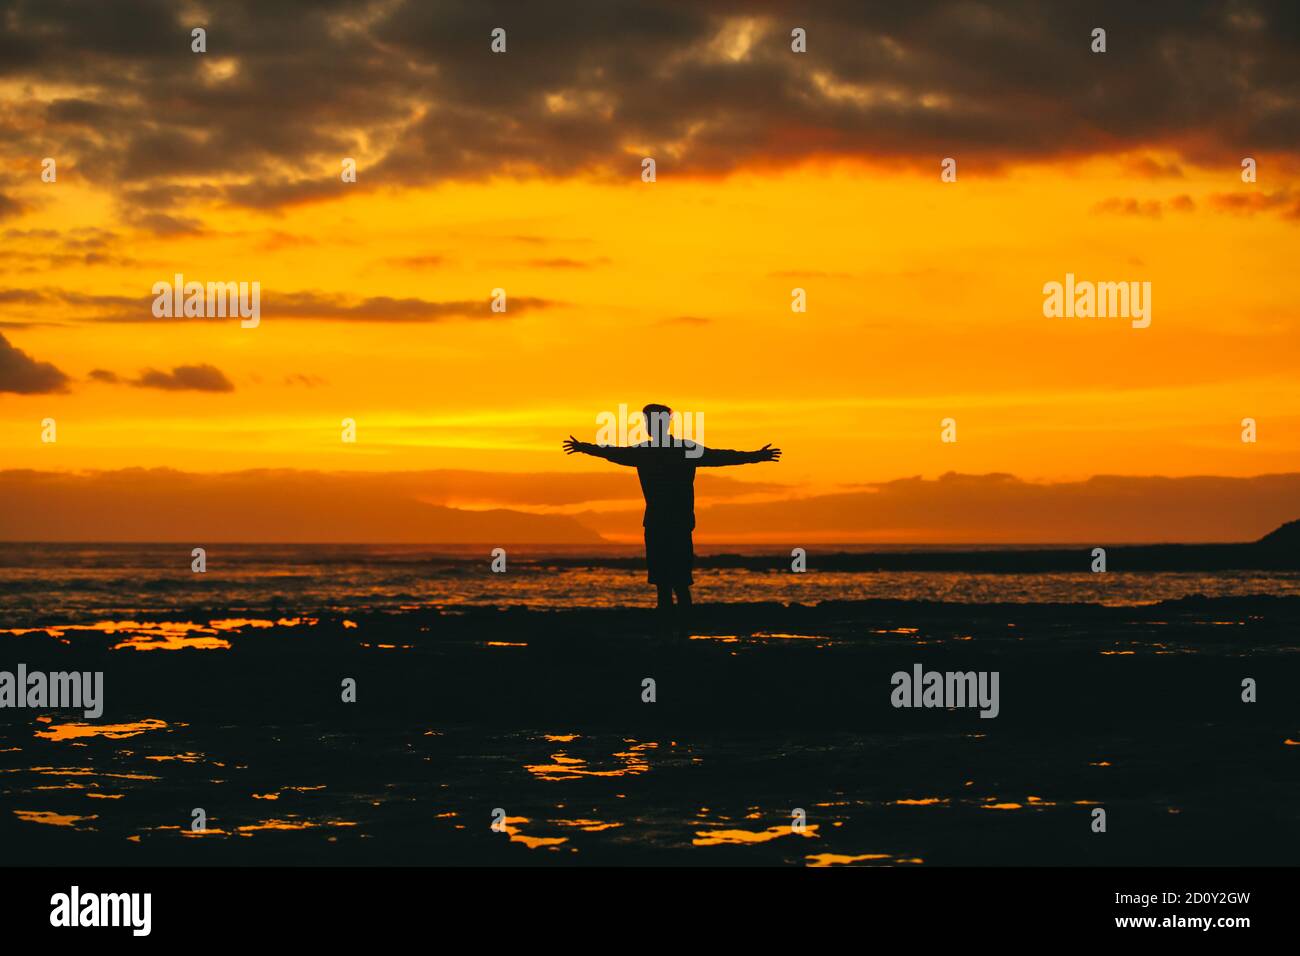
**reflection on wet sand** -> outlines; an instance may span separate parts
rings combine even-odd
[[[526,817],[507,817],[503,820],[500,832],[508,833],[510,842],[518,842],[531,849],[543,848],[556,849],[561,845],[568,842],[568,837],[535,837],[524,834],[517,825],[530,823],[530,819]]]
[[[32,767],[25,770],[18,768],[4,771],[9,773],[29,772],[41,775],[64,776],[91,776],[142,781],[152,781],[162,779],[154,775],[107,772],[101,772],[86,768],[70,768]]]
[[[85,625],[57,625],[28,628],[14,628],[0,629],[0,633],[17,636],[44,633],[64,644],[70,644],[69,636],[84,634],[124,635],[123,639],[113,646],[112,650],[135,650],[139,651],[195,649],[199,650],[230,649],[231,643],[218,635],[222,632],[239,632],[245,629],[291,628],[316,625],[319,619],[310,617],[272,619],[256,618],[232,618],[214,619],[203,625],[188,621],[143,622],[132,620],[105,620]]]
[[[49,729],[35,732],[35,736],[52,740],[65,740],[86,737],[105,737],[111,739],[122,739],[136,736],[148,731],[168,728],[167,722],[156,719],[145,719],[129,723],[113,724],[69,723],[63,724],[50,724]],[[176,726],[186,726],[180,723]]]
[[[550,822],[560,826],[575,827],[587,832],[598,832],[624,826],[618,822],[607,822],[591,819],[575,819],[571,820],[561,819],[555,819]]]
[[[1034,809],[1043,809],[1059,806],[1056,801],[1047,800],[1033,795],[1027,795],[1023,802],[1011,801],[1001,801],[996,797],[985,798],[985,802],[981,805],[981,809],[1005,810]],[[1074,800],[1073,805],[1091,805],[1094,801],[1082,800]]]
[[[848,855],[829,853],[809,855],[805,858],[809,867],[827,867],[835,865],[848,865],[858,862],[884,860],[892,859],[891,854],[870,854]]]
[[[327,788],[325,784],[320,785],[302,786],[284,786],[273,792],[261,793],[251,793],[252,799],[271,800],[278,800],[282,794],[293,792],[300,793],[323,790]]]
[[[128,637],[114,646],[114,650],[128,649],[142,651],[195,649],[200,650],[222,650],[231,648],[230,642],[220,637],[198,634],[139,634]]]
[[[1248,647],[1232,633],[1217,646],[1191,604],[1151,642],[1149,622],[1117,623],[1088,617],[1056,630],[1029,613],[1016,625],[1002,608],[975,617],[926,609],[776,609],[700,616],[692,640],[665,653],[645,645],[640,617],[628,615],[626,647],[604,615],[569,620],[520,612],[421,616],[411,619],[330,619],[313,631],[275,611],[223,610],[230,617],[155,623],[113,619],[92,627],[48,626],[10,643],[83,665],[111,660],[125,687],[114,700],[145,689],[141,710],[109,712],[109,724],[68,711],[0,726],[0,790],[20,814],[3,814],[28,860],[50,848],[109,861],[104,845],[133,850],[130,860],[178,859],[203,849],[237,862],[497,861],[799,864],[819,867],[1022,862],[1071,856],[1081,808],[1139,798],[1183,827],[1205,817],[1206,804],[1187,754],[1212,753],[1237,771],[1293,756],[1300,732],[1224,722],[1169,735],[1166,713],[1130,691],[1152,679],[1142,665],[1196,669],[1196,658],[1154,657],[1196,641],[1203,658]],[[1111,734],[1063,722],[1055,734],[1029,720],[971,721],[955,712],[915,725],[860,694],[854,675],[889,669],[918,643],[970,642],[918,653],[987,653],[994,668],[1031,641],[1047,666],[1091,668],[1117,685],[1133,719]],[[675,679],[671,700],[609,714],[604,681],[613,666]],[[366,699],[364,721],[340,720],[334,684],[360,657],[386,690]],[[189,808],[199,803],[215,814],[205,831],[190,831]],[[490,832],[485,809],[501,805],[510,811],[504,834]],[[538,672],[564,677],[563,695],[534,685]],[[219,651],[134,658],[126,649]],[[787,812],[796,805],[809,808],[806,829],[794,831]],[[1098,652],[1138,655],[1133,661],[1097,662]],[[213,849],[186,842],[202,836],[228,843]],[[282,700],[299,683],[321,691]],[[808,686],[789,687],[806,666]],[[1278,654],[1266,630],[1259,646]],[[302,682],[283,681],[300,667]]]
[[[194,829],[177,825],[162,825],[142,828],[146,832],[177,833],[186,838],[198,838],[219,836],[234,837],[249,837],[258,832],[265,831],[298,831],[328,828],[349,828],[358,826],[357,821],[339,820],[328,820],[320,821],[297,818],[288,814],[285,818],[272,818],[249,824],[238,825],[228,829],[217,826],[209,825],[202,829]]]
[[[738,829],[724,829],[704,831],[698,831],[691,843],[695,846],[715,846],[719,845],[764,843],[788,835],[797,835],[806,838],[817,838],[818,824],[807,824],[798,831],[790,824],[773,826],[761,831],[750,831]]]
[[[825,647],[836,642],[824,635],[801,634],[795,633],[773,632],[759,630],[745,635],[727,634],[691,634],[688,640],[730,644],[744,643],[754,646],[777,641],[816,641],[818,647]]]
[[[656,805],[659,776],[725,755],[671,742],[580,732],[562,723],[546,732],[526,731],[509,734],[523,745],[522,753],[546,758],[515,762],[512,768],[555,796],[544,802],[555,810],[533,812],[520,805],[504,823],[501,845],[521,854],[542,851],[602,860],[626,845],[700,854],[705,861],[737,859],[818,867],[919,865],[933,855],[922,845],[854,839],[853,823],[867,812],[930,816],[941,829],[964,813],[1000,809],[1009,819],[1029,811],[1047,812],[1093,802],[1059,794],[981,793],[969,779],[953,794],[938,788],[847,795],[834,789],[814,805],[816,818],[798,830],[784,821],[765,827],[760,820],[782,820],[784,801],[761,799],[738,806],[721,806],[712,798],[676,812]],[[128,762],[115,774],[84,768],[35,767],[1,772],[57,775],[55,793],[80,793],[105,800],[94,808],[108,813],[78,814],[76,804],[17,814],[17,820],[68,831],[92,830],[124,839],[174,838],[228,840],[234,845],[261,835],[297,833],[300,840],[346,847],[348,831],[364,840],[375,839],[373,807],[401,805],[368,790],[359,792],[335,783],[279,784],[284,778],[313,780],[315,765],[306,764],[290,777],[251,778],[237,792],[249,807],[296,809],[292,796],[312,792],[315,812],[302,816],[289,812],[212,820],[205,830],[194,831],[141,789],[112,794],[85,791],[110,777],[156,781],[159,777],[132,773]],[[177,774],[205,774],[215,763],[183,734],[194,732],[184,724],[150,719],[99,725],[87,722],[56,723],[46,716],[39,731],[43,739],[75,746],[84,740],[110,742],[132,738],[185,743],[158,755],[116,746],[113,759],[159,767],[173,783]],[[472,833],[479,827],[465,821],[476,815],[470,807],[444,804],[424,818],[437,818],[446,832]],[[413,730],[408,740],[438,750],[460,735],[455,725],[431,731],[426,724]],[[1077,768],[1109,763],[1086,751],[1077,755]],[[795,836],[817,841],[818,852],[806,854]],[[228,773],[235,774],[244,766],[232,760]],[[968,739],[972,732],[953,734],[948,740]],[[412,809],[419,806],[419,794],[407,798]],[[335,736],[313,738],[334,745]],[[268,846],[291,845],[278,839]]]
[[[83,816],[68,814],[61,814],[51,811],[38,811],[14,810],[13,812],[20,820],[47,825],[73,827],[84,821],[98,819],[97,815]]]
[[[658,748],[656,742],[633,743],[628,750],[615,753],[611,756],[621,765],[611,769],[591,769],[584,759],[567,755],[563,750],[550,755],[551,763],[526,764],[525,768],[537,778],[550,781],[576,780],[585,777],[620,777],[641,774],[650,769],[643,751]]]
[[[270,819],[254,824],[240,826],[236,828],[239,833],[249,833],[264,830],[300,830],[324,826],[335,827],[353,827],[358,824],[353,821],[332,820],[321,823],[308,820],[286,819]]]

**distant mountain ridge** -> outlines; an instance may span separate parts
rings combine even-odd
[[[1259,539],[1256,543],[1259,547],[1270,548],[1300,548],[1300,518],[1286,523]]]

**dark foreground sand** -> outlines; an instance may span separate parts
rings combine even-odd
[[[1293,864],[1300,853],[1300,599],[1191,599],[1142,608],[877,602],[699,607],[689,642],[657,643],[649,610],[433,610],[271,627],[232,626],[188,640],[230,643],[223,649],[113,650],[133,633],[44,632],[0,636],[0,669],[103,670],[107,706],[98,721],[51,710],[0,711],[0,843],[10,864],[259,863],[534,864]],[[919,663],[927,669],[999,671],[1000,715],[982,720],[974,710],[892,708],[890,675]],[[201,624],[230,614],[197,610],[177,619]],[[1258,681],[1259,703],[1240,701],[1245,677]],[[342,679],[357,680],[357,703],[341,701]],[[206,811],[207,832],[190,833],[193,808]],[[1092,810],[1107,811],[1107,833],[1091,832]],[[642,680],[655,679],[657,702],[642,702]],[[789,827],[796,807],[807,812],[802,834]],[[506,832],[490,829],[496,808],[504,811]]]

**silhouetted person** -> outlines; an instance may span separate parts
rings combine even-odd
[[[666,614],[672,614],[674,592],[677,598],[679,626],[684,629],[686,613],[691,605],[690,589],[694,559],[692,533],[695,526],[693,486],[696,468],[735,465],[779,460],[782,452],[769,446],[750,452],[706,448],[694,442],[669,437],[671,411],[667,406],[651,404],[642,409],[650,439],[633,446],[604,446],[579,441],[571,435],[563,444],[566,454],[581,453],[603,458],[615,464],[636,467],[646,505],[643,522],[649,582],[657,587],[657,606]]]

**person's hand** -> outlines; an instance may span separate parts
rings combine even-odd
[[[571,436],[561,444],[566,454],[571,454],[578,453],[583,451],[583,443]]]
[[[772,447],[769,443],[755,453],[757,462],[770,461],[778,461],[782,453],[781,449]]]

